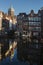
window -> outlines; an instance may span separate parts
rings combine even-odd
[[[28,18],[29,22],[31,19],[29,16]]]
[[[41,26],[41,23],[39,22],[29,22],[29,26]]]
[[[34,36],[38,36],[40,34],[38,32],[34,32],[33,35]]]
[[[38,21],[38,17],[34,17],[34,21]]]
[[[34,17],[34,21],[36,21],[36,17]]]
[[[38,44],[36,44],[36,48],[38,48]],[[38,40],[35,42],[38,43]]]
[[[33,31],[40,31],[42,29],[39,27],[35,27],[34,26]]]
[[[38,16],[41,16],[41,13],[39,13]]]
[[[41,17],[39,17],[38,20],[41,21]]]
[[[10,20],[9,24],[9,28],[12,29],[12,20]]]
[[[33,21],[33,17],[31,17],[31,21]]]
[[[30,21],[33,21],[33,17],[28,17],[29,22]]]

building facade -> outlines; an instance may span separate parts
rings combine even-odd
[[[31,65],[36,64],[37,65],[41,65],[42,62],[43,64],[43,54],[42,56],[43,52],[41,49],[43,49],[43,43],[42,45],[43,42],[41,42],[41,38],[43,41],[43,9],[42,7],[39,11],[38,9],[38,13],[34,13],[34,10],[30,10],[32,11],[28,14],[24,13],[26,14],[22,13],[20,13],[17,17],[17,22],[18,30],[23,36],[23,34],[24,31],[29,32],[33,33],[32,34],[30,38],[29,36],[27,38],[25,37],[26,35],[30,35],[31,34],[26,34],[24,33],[25,34],[24,39],[23,38],[23,37],[18,38],[20,39],[18,42],[17,48],[18,52],[18,58],[22,60],[28,60],[30,64]],[[30,40],[31,40],[31,41],[30,42]]]
[[[5,12],[0,11],[0,33],[1,35],[1,30],[6,33],[5,31],[14,30],[16,29],[17,19],[17,18],[14,14],[14,8],[12,7],[8,9],[8,14],[3,13]]]
[[[27,32],[29,28],[29,24],[28,15],[25,13],[19,13],[19,15],[17,17],[17,30],[22,34]]]
[[[10,16],[12,20],[12,22],[13,26],[12,24],[13,29],[15,29],[17,24],[17,18],[15,14],[14,15],[15,11],[14,8],[11,6],[8,10],[8,16]]]

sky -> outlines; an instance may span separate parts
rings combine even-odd
[[[26,12],[28,14],[31,10],[32,9],[37,13],[40,8],[43,7],[43,0],[0,0],[0,11],[2,11],[6,13],[7,13],[9,8],[11,7],[9,6],[13,6],[13,7],[15,11],[15,13],[14,11],[15,15],[17,15],[22,12]]]

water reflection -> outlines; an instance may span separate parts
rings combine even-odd
[[[17,58],[17,39],[9,39],[9,38],[4,39],[4,38],[2,39],[2,38],[0,38],[0,45],[2,45],[2,46],[0,46],[1,48],[0,49],[1,50],[0,53],[2,55],[2,57],[3,58],[2,61],[0,61],[0,65],[29,65],[29,63],[27,61],[26,62],[25,61],[20,61],[20,60],[18,60],[18,58]],[[9,51],[8,55],[5,57],[5,53],[8,51]],[[13,53],[14,56],[11,58],[11,56],[12,54],[11,53]],[[10,52],[10,50],[13,50],[14,52]],[[13,46],[13,49],[12,49],[12,46]],[[11,46],[11,45],[13,45]],[[9,50],[9,49],[11,49]],[[2,53],[2,54],[1,53]],[[11,55],[10,54],[11,54]]]

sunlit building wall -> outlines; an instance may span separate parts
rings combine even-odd
[[[4,13],[0,11],[0,31],[2,28],[2,21],[3,15]]]

